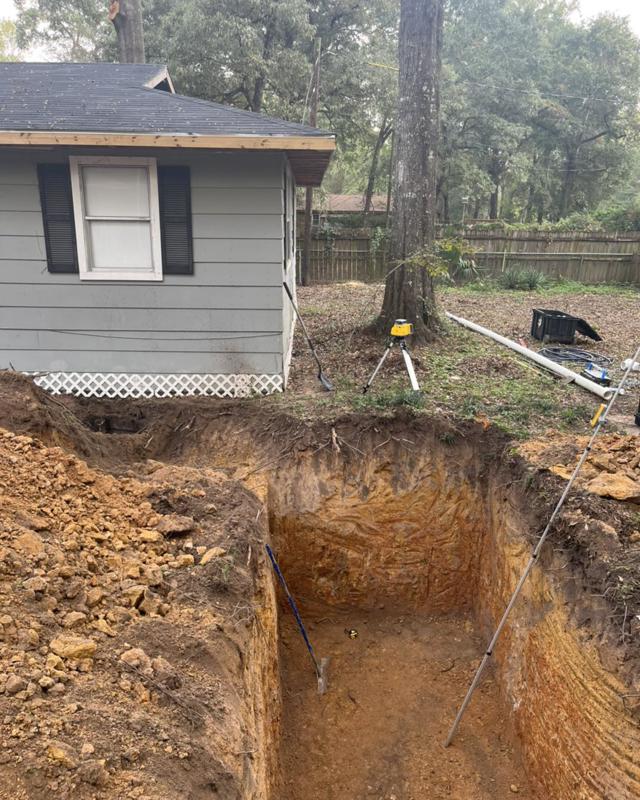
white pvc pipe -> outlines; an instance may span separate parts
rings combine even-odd
[[[609,400],[615,393],[615,387],[606,387],[588,379],[552,360],[547,358],[532,350],[475,323],[445,311],[448,318],[463,326],[488,337],[522,355],[559,376],[564,378],[591,392],[604,400]]]

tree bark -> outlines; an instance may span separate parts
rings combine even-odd
[[[372,155],[368,181],[365,193],[365,198],[363,216],[363,223],[366,222],[366,217],[371,210],[372,202],[375,186],[375,181],[377,176],[380,153],[390,134],[392,129],[386,117],[385,117],[380,127]]]
[[[120,63],[145,63],[145,57],[142,14],[141,0],[111,0],[109,7],[109,18],[113,24],[116,31]]]
[[[309,273],[312,239],[313,187],[307,187],[305,198],[304,231],[303,249],[301,261],[300,282],[302,286],[307,286],[309,282]],[[316,126],[320,86],[320,73],[321,39],[317,37],[314,44],[314,61],[309,121],[310,126]]]
[[[435,238],[437,163],[440,109],[439,84],[440,80],[443,20],[443,0],[401,0],[399,48],[399,92],[396,118],[391,231],[392,270],[386,281],[384,302],[378,322],[379,329],[388,332],[396,318],[404,318],[414,323],[414,340],[420,342],[432,341],[438,329],[433,280],[424,265],[410,260],[433,244]]]

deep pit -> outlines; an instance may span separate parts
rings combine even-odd
[[[283,800],[358,798],[451,798],[479,800],[517,795],[552,800],[629,800],[640,796],[639,732],[636,719],[625,709],[623,684],[603,666],[607,653],[598,629],[602,616],[600,601],[584,589],[552,545],[531,578],[495,653],[495,665],[477,693],[452,748],[441,747],[494,626],[530,554],[539,521],[523,483],[510,481],[510,465],[481,434],[450,445],[433,431],[393,441],[376,450],[385,433],[358,440],[359,453],[326,450],[277,468],[270,478],[268,502],[272,537],[291,585],[309,621],[319,655],[332,657],[329,696],[319,699],[305,649],[288,616],[282,618],[283,730],[283,786],[273,795]],[[345,633],[352,628],[359,632],[354,641]]]
[[[74,631],[94,638],[98,651],[90,672],[69,670],[64,696],[40,698],[30,713],[28,696],[0,695],[3,719],[10,719],[0,798],[117,798],[259,800],[490,800],[518,796],[540,800],[631,800],[640,796],[637,654],[619,635],[607,597],[598,597],[589,571],[607,560],[580,547],[575,519],[562,522],[534,571],[451,749],[441,747],[490,634],[509,598],[561,483],[529,472],[507,439],[479,425],[455,428],[424,417],[350,417],[313,426],[249,405],[178,402],[60,406],[30,388],[21,396],[12,389],[12,403],[0,401],[0,425],[40,436],[52,449],[18,438],[1,439],[0,478],[9,509],[18,509],[21,527],[46,514],[49,526],[34,529],[45,550],[31,563],[4,533],[2,546],[10,549],[2,600],[14,602],[13,619],[36,626],[41,645],[59,633],[68,612],[82,611],[88,622]],[[319,656],[331,656],[328,694],[319,698],[308,656],[273,577],[263,546],[270,539],[297,599]],[[97,788],[48,758],[42,730],[53,730],[66,748],[88,739],[104,764],[104,784]],[[140,680],[118,667],[123,652],[134,647],[172,666],[170,689]],[[157,537],[154,519],[178,514],[194,520],[189,533]],[[49,582],[57,607],[18,587],[33,574]],[[95,419],[141,420],[140,432],[95,432]],[[11,659],[25,648],[20,627],[6,634],[0,653]],[[85,528],[87,508],[94,525],[111,513],[117,542]],[[67,593],[59,559],[65,547],[78,593]],[[105,596],[98,606],[84,607],[83,592],[104,586]],[[129,608],[123,598],[134,589],[145,601]],[[97,466],[94,471],[68,452],[74,449]],[[37,483],[11,481],[16,469]],[[204,564],[203,554],[217,548],[224,551]],[[71,498],[65,511],[57,484]],[[78,710],[71,720],[65,709],[76,703]],[[153,603],[167,604],[160,616]]]

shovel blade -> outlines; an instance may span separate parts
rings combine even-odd
[[[326,693],[328,685],[328,667],[330,662],[330,658],[326,657],[321,659],[320,664],[318,678],[318,694],[323,695]]]

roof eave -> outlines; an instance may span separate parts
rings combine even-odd
[[[267,152],[286,152],[296,181],[299,186],[320,186],[336,146],[334,135],[296,136],[273,135],[263,136],[241,134],[231,135],[208,135],[137,133],[51,131],[16,131],[0,130],[0,146],[35,148],[77,147],[98,148],[144,148],[152,150],[174,149],[185,150],[211,150]]]

